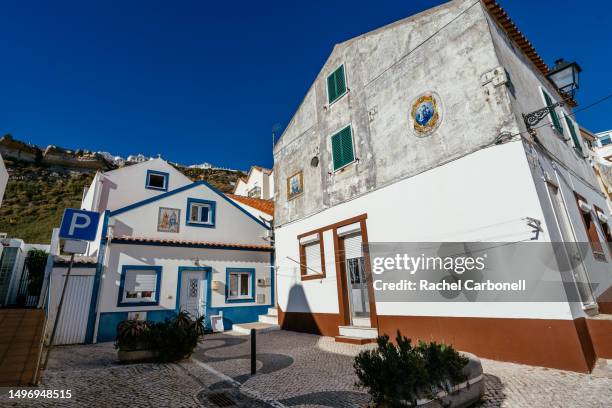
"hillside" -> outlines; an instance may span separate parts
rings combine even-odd
[[[87,165],[81,159],[82,155],[62,152],[62,162],[56,159],[51,162],[50,150],[54,152],[62,151],[58,148],[52,149],[47,148],[43,157],[40,153],[32,152],[32,160],[20,151],[21,157],[6,157],[3,151],[4,161],[10,176],[0,210],[0,232],[6,232],[9,237],[16,237],[30,243],[49,243],[52,229],[59,225],[64,209],[70,207],[79,207],[84,188],[90,184],[97,170],[113,169],[114,165],[101,160],[96,156],[86,156]],[[176,168],[194,181],[204,180],[223,192],[231,192],[236,181],[245,174],[240,171],[211,168],[190,168],[175,164]],[[12,144],[21,143],[11,139]]]

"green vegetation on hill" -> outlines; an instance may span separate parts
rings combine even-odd
[[[6,232],[9,237],[18,237],[29,243],[50,243],[52,228],[59,226],[64,209],[70,207],[79,207],[82,197],[84,187],[91,183],[94,173],[71,171],[64,169],[56,169],[30,163],[15,161],[8,159],[5,164],[10,174],[3,201],[0,207],[0,232]]]
[[[6,232],[9,237],[20,238],[29,243],[50,243],[52,229],[59,226],[64,209],[69,207],[76,208],[80,206],[84,188],[90,185],[96,171],[81,169],[77,170],[56,166],[52,166],[5,159],[5,163],[10,175],[3,201],[0,207],[0,232]],[[209,169],[191,169],[178,167],[193,181],[204,180],[223,192],[232,192],[234,184],[244,173],[225,170]]]

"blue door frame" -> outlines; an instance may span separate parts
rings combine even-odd
[[[210,328],[209,321],[209,313],[212,290],[211,285],[212,267],[192,267],[182,266],[178,267],[177,282],[177,286],[176,303],[175,310],[177,314],[180,310],[180,298],[183,272],[188,272],[193,271],[204,272],[205,274],[204,280],[207,282],[206,286],[206,290],[205,299],[206,303],[204,313],[205,317],[205,326]]]

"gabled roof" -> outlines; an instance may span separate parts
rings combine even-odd
[[[253,165],[249,170],[246,176],[247,177],[240,177],[236,184],[234,188],[233,193],[235,193],[241,180],[243,183],[247,183],[253,171],[253,169],[260,171],[265,174],[267,175],[271,175],[273,171],[273,170],[269,169],[259,166]]]
[[[115,216],[125,212],[127,212],[137,208],[179,193],[199,186],[205,186],[232,205],[254,221],[266,229],[270,229],[271,228],[255,217],[220,191],[215,188],[205,181],[198,181],[158,195],[129,205],[110,212],[109,216]]]
[[[253,208],[272,216],[274,215],[274,204],[273,200],[268,200],[250,197],[248,197],[232,194],[227,194],[228,197],[234,200]]]

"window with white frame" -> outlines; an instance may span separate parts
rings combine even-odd
[[[193,226],[199,226],[212,227],[215,223],[215,202],[206,200],[194,199],[189,198],[187,205],[187,224]]]
[[[157,303],[158,299],[158,288],[161,268],[157,267],[131,267],[127,266],[123,268],[121,285],[122,291],[120,295],[120,304],[147,303]]]
[[[228,280],[228,287],[227,300],[251,300],[254,298],[253,289],[254,270],[248,270],[230,269],[227,276]]]

